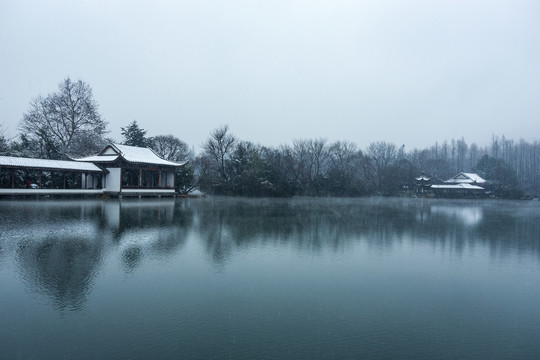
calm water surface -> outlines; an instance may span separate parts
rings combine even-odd
[[[540,359],[540,202],[454,201],[419,199],[298,199],[280,200],[211,198],[182,200],[36,201],[0,201],[0,359],[334,359]]]

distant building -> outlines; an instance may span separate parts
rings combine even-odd
[[[460,172],[453,177],[445,181],[444,184],[432,185],[431,188],[433,191],[435,196],[441,197],[477,198],[485,196],[486,192],[484,185],[487,184],[487,180],[484,179],[477,174]]]
[[[417,194],[424,196],[459,198],[474,198],[483,197],[487,194],[484,185],[488,185],[488,181],[484,179],[477,174],[460,172],[460,173],[440,184],[432,184],[431,182],[432,178],[428,177],[423,174],[419,177],[415,178],[417,186]]]
[[[432,178],[427,176],[422,172],[421,176],[415,178],[416,190],[416,194],[418,195],[425,196],[429,194],[430,193],[431,185]]]

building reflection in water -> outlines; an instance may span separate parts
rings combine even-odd
[[[22,279],[33,291],[47,296],[54,307],[60,310],[76,311],[83,308],[104,258],[115,257],[122,263],[125,270],[130,272],[139,266],[145,255],[164,257],[179,251],[185,242],[191,216],[186,220],[185,210],[179,215],[182,219],[177,222],[183,226],[174,226],[175,200],[167,201],[105,201],[23,202],[2,208],[2,217],[13,226],[2,229],[2,249],[12,249]]]

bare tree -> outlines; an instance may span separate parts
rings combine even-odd
[[[341,173],[348,175],[349,171],[354,171],[357,167],[357,159],[362,156],[361,152],[354,143],[345,141],[338,141],[329,146],[329,154],[332,168],[337,169]]]
[[[187,144],[173,135],[159,135],[152,138],[152,149],[162,158],[167,160],[179,162],[180,161],[184,161],[193,158],[193,155]]]
[[[83,155],[81,154],[72,154],[73,150],[89,152],[94,152],[95,149],[77,149],[73,148],[73,143],[93,143],[80,138],[102,139],[104,134],[108,132],[106,128],[107,124],[98,111],[98,106],[93,97],[92,90],[89,85],[80,80],[74,82],[68,77],[58,85],[58,91],[43,97],[39,96],[31,101],[29,110],[24,114],[18,128],[24,133],[36,139],[40,139],[40,134],[47,133],[51,140],[60,145],[62,154]]]
[[[364,171],[364,157],[361,150],[353,143],[345,141],[337,141],[328,147],[330,162],[328,175],[330,192],[335,195],[362,195],[365,190],[366,175]]]
[[[212,131],[209,138],[202,147],[205,154],[213,160],[215,168],[219,175],[223,183],[227,183],[229,179],[228,173],[226,167],[226,162],[227,158],[234,149],[234,146],[237,141],[236,137],[228,133],[229,128],[227,124]]]
[[[479,149],[477,144],[475,143],[474,143],[470,145],[469,150],[469,157],[467,167],[467,169],[471,169],[475,166],[478,161],[479,157]]]
[[[465,171],[467,170],[466,165],[466,157],[468,149],[468,146],[463,137],[459,140],[458,139],[456,143],[457,149],[457,160],[456,158],[457,166],[457,172],[461,171]]]
[[[330,158],[326,139],[321,138],[321,139],[310,140],[308,143],[308,151],[309,163],[311,171],[311,180],[324,175],[327,170],[328,165]]]
[[[383,173],[396,159],[397,153],[395,144],[389,143],[382,141],[378,141],[380,142],[371,143],[367,149],[367,153],[373,162],[375,168],[379,190],[382,186],[382,179]]]
[[[397,153],[396,150],[396,145],[382,141],[378,141],[380,142],[371,143],[368,148],[368,154],[373,160],[377,168],[382,168],[391,164],[396,158]]]

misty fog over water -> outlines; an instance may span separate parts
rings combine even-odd
[[[0,201],[0,309],[3,325],[0,329],[0,358],[82,359],[163,358],[361,358],[509,358],[532,359],[540,357],[540,223],[540,203],[536,201],[457,200],[394,198],[335,199],[331,198],[255,199],[212,197],[204,199],[117,200],[97,201]]]

